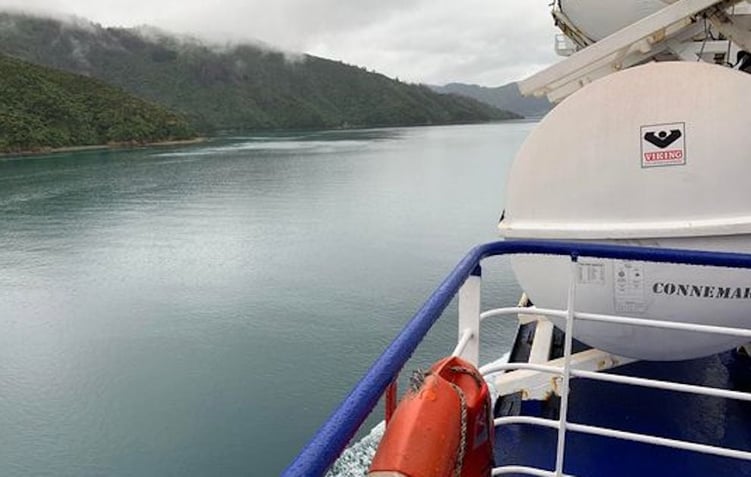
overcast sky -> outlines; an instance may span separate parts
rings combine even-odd
[[[436,84],[459,82],[496,86],[520,79],[557,60],[552,50],[555,31],[549,12],[549,0],[0,0],[0,7],[20,8],[81,16],[107,26],[128,26],[151,25],[173,32],[188,34],[217,41],[244,41],[256,39],[292,51],[305,52],[366,67],[406,81]]]

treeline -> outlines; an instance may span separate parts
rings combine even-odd
[[[519,116],[461,96],[438,94],[421,85],[407,84],[354,66],[307,55],[290,57],[280,52],[249,45],[214,48],[195,40],[181,39],[155,31],[109,28],[81,21],[64,24],[57,20],[5,13],[0,15],[0,51],[37,63],[99,78],[138,96],[157,102],[186,115],[194,126],[206,132],[227,129],[265,129],[393,126],[477,122],[515,118]]]
[[[0,152],[13,152],[87,145],[112,144],[133,144],[190,138],[195,136],[195,131],[185,119],[162,108],[107,85],[98,80],[35,65],[0,54]]]

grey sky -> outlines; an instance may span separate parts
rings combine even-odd
[[[495,86],[519,79],[555,61],[552,38],[556,32],[549,14],[549,0],[185,0],[0,0],[0,6],[78,15],[108,26],[152,25],[170,31],[221,41],[259,40],[288,50],[305,52],[366,67],[403,80],[439,84],[455,81]]]

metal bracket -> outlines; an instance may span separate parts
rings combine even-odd
[[[552,394],[558,395],[560,387],[561,376],[538,371],[524,370],[517,370],[506,373],[495,375],[490,378],[495,389],[501,396],[521,392],[524,400],[543,400],[549,398]],[[597,349],[591,349],[571,355],[571,369],[590,371],[603,371],[636,361],[634,359],[617,356]],[[547,361],[546,365],[562,368],[564,364],[564,358]]]
[[[725,11],[742,0],[677,0],[659,11],[589,46],[566,59],[520,82],[519,88],[523,95],[547,96],[553,102],[559,101],[594,80],[611,73],[649,60],[670,49],[668,41],[678,39],[684,41],[702,30],[694,19],[704,15],[714,24],[719,23],[726,33],[722,33],[736,41],[751,44],[751,36],[738,24],[728,17]]]

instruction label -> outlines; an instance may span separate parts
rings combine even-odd
[[[643,313],[646,309],[645,296],[644,275],[643,264],[638,262],[622,261],[614,261],[614,291],[615,309],[616,313]]]
[[[602,263],[586,263],[578,262],[578,275],[577,280],[578,284],[589,285],[605,285],[606,282],[605,277],[605,265]]]

